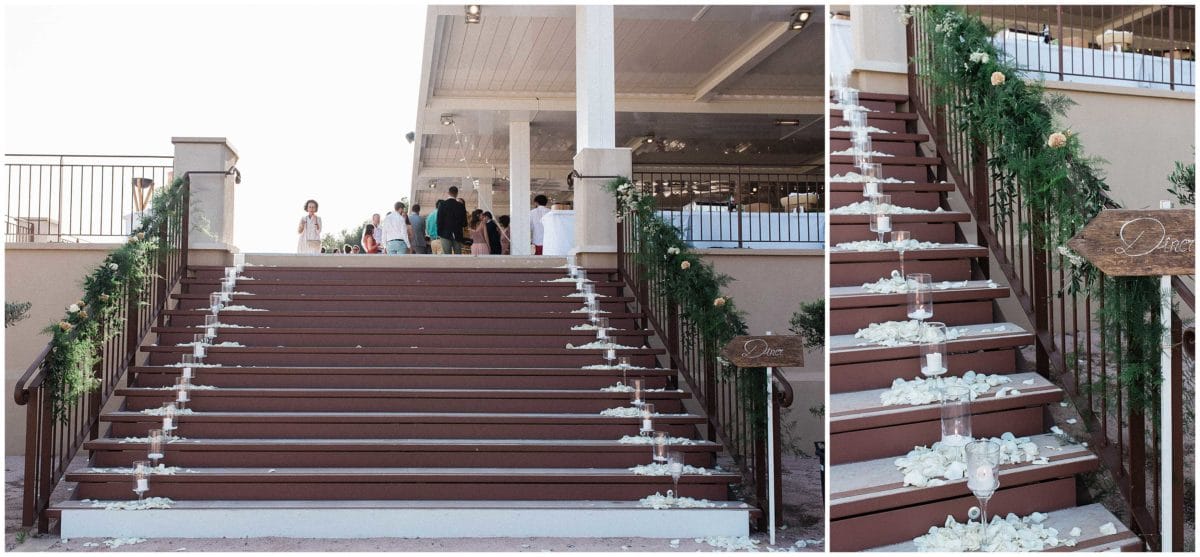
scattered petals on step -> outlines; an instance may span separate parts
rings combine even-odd
[[[634,390],[632,386],[622,384],[619,381],[618,383],[610,386],[601,388],[601,392],[633,392]],[[644,392],[666,392],[666,388],[653,388],[651,389],[643,389]],[[680,390],[675,390],[671,392],[683,392]]]
[[[869,343],[892,347],[910,345],[919,343],[926,339],[935,340],[927,336],[936,334],[933,329],[922,327],[920,322],[916,320],[892,321],[880,323],[873,323],[855,333],[854,338],[865,340]],[[945,330],[946,340],[954,340],[960,337],[967,330],[949,327]]]
[[[916,240],[894,241],[881,242],[876,240],[864,240],[839,243],[833,246],[832,251],[874,252],[887,251],[897,251],[900,249],[907,251],[936,248],[953,245],[954,244],[944,244],[932,242],[923,242]]]
[[[639,500],[639,505],[643,507],[649,507],[657,510],[671,508],[713,508],[718,505],[705,499],[698,500],[690,497],[671,497],[669,498],[657,492],[654,494],[646,497]],[[679,540],[674,540],[675,543],[672,547],[677,546]]]
[[[1047,518],[1046,514],[1036,512],[1029,516],[1022,518],[1010,513],[1005,519],[995,515],[987,526],[987,546],[983,547],[983,533],[978,522],[959,523],[952,516],[948,516],[943,526],[932,526],[927,533],[914,539],[917,550],[923,552],[975,552],[979,551],[1000,552],[1025,552],[1042,551],[1063,545],[1074,546],[1077,540],[1073,538],[1065,540],[1059,538],[1058,529],[1045,527],[1042,522]]]
[[[846,132],[853,131],[856,129],[865,129],[869,133],[893,134],[894,132],[882,129],[872,126],[867,126],[859,128],[854,128],[846,125],[835,127],[830,129],[831,132]]]
[[[161,407],[157,408],[153,408],[141,410],[140,413],[142,414],[154,416],[160,416],[165,415],[165,410]],[[175,414],[180,415],[187,415],[196,413],[191,409],[175,409]]]
[[[562,277],[557,279],[549,280],[537,281],[543,283],[571,283],[582,282],[591,283],[596,281],[589,279],[584,279],[581,281],[578,279],[567,277]]]
[[[178,473],[186,473],[195,471],[175,466],[167,466],[160,462],[157,466],[150,466],[145,468],[148,474],[153,475],[175,475]],[[132,475],[134,472],[133,468],[129,467],[124,468],[120,467],[110,468],[103,468],[93,467],[86,470],[91,473]]]
[[[576,331],[586,330],[587,331],[595,331],[600,329],[600,327],[595,325],[589,324],[584,324],[580,325],[571,326],[571,330]],[[612,331],[619,331],[625,329],[620,329],[613,327],[608,327],[605,329]]]
[[[218,387],[210,385],[205,385],[193,384],[188,387],[189,390],[211,390],[218,389]],[[161,387],[152,387],[146,388],[152,390],[175,390],[178,388],[175,386],[163,386]]]
[[[635,475],[650,476],[672,476],[667,464],[653,463],[652,464],[640,465],[627,469]],[[689,465],[684,465],[682,473],[686,475],[712,475],[712,470],[701,467],[697,467]]]
[[[645,445],[649,445],[653,443],[653,438],[649,436],[638,436],[624,435],[618,442],[622,444]],[[667,444],[674,445],[696,445],[699,443],[691,438],[677,437],[670,437]]]
[[[617,365],[611,366],[604,364],[599,364],[593,365],[582,366],[581,369],[586,370],[614,370],[618,371],[623,368]],[[631,365],[625,367],[626,370],[641,370],[650,369],[644,367]]]
[[[894,204],[876,204],[871,201],[860,201],[829,210],[828,213],[835,215],[867,215],[879,213],[881,211],[888,214],[930,214],[943,212],[940,207],[936,210],[932,211],[907,207]]]
[[[572,311],[571,313],[576,314],[589,313],[589,309],[585,307]],[[597,310],[597,314],[608,314],[612,312],[602,310]]]
[[[881,278],[873,283],[865,283],[861,286],[868,292],[879,294],[907,293],[913,285],[899,274],[901,273],[897,270],[893,270],[890,277]],[[945,290],[967,288],[971,286],[969,281],[943,281],[939,283],[933,283],[932,287],[937,290]]]
[[[851,147],[851,148],[839,151],[830,152],[830,155],[854,156],[860,151]],[[873,150],[868,154],[872,157],[894,157],[895,155]]]
[[[227,324],[218,322],[212,327],[219,328],[229,328],[248,329],[252,329],[256,327],[252,326],[233,324]],[[202,325],[195,325],[194,328],[206,328],[207,325],[200,324]]]
[[[946,480],[950,481],[961,480],[965,477],[966,467],[965,447],[947,445],[938,440],[929,447],[917,446],[903,457],[896,459],[893,463],[902,475],[905,486],[925,487],[936,485],[932,482]],[[986,439],[999,444],[1001,464],[1035,463],[1040,456],[1039,448],[1026,437],[1016,437],[1009,433],[1005,433],[999,438]]]
[[[583,298],[587,296],[584,292],[575,292],[570,294],[565,295],[562,297],[571,298]],[[594,294],[596,298],[605,298],[609,296],[599,294]]]
[[[219,367],[223,367],[223,364],[213,363],[194,363],[190,364],[178,363],[174,363],[170,364],[164,364],[164,367],[191,367],[196,368]],[[241,367],[240,365],[235,367]]]
[[[265,309],[253,308],[247,306],[241,305],[228,305],[220,308],[220,311],[242,311],[261,312],[265,312],[269,310]],[[205,311],[211,311],[212,307],[207,307],[205,308],[201,308]]]
[[[637,347],[621,345],[616,343],[610,342],[593,341],[593,342],[578,346],[568,343],[566,346],[567,349],[639,349]]]
[[[1099,532],[1104,535],[1112,535],[1116,534],[1117,530],[1112,522],[1108,522],[1103,525],[1099,527]]]
[[[969,389],[969,400],[974,400],[994,387],[1011,381],[1011,379],[1001,374],[990,375],[968,371],[961,377],[949,377],[929,378],[919,377],[909,380],[898,378],[894,380],[890,389],[882,392],[880,396],[881,404],[886,406],[897,405],[922,405],[940,402],[941,393],[946,387],[959,386]]]
[[[830,110],[855,110],[865,112],[876,112],[878,111],[859,105],[843,105],[838,103],[834,103],[829,106]]]
[[[618,407],[606,409],[600,412],[600,415],[608,417],[642,417],[642,411],[640,408],[632,407]],[[663,414],[656,411],[652,416],[662,416]]]
[[[843,175],[836,175],[831,178],[829,182],[856,183],[862,183],[867,181],[867,176],[854,172],[850,172]],[[912,181],[901,180],[890,176],[889,178],[879,179],[873,180],[880,183],[915,183]]]
[[[101,543],[109,548],[115,548],[127,545],[133,545],[146,542],[147,538],[131,537],[126,538],[117,538],[105,540]]]
[[[230,341],[226,341],[224,342],[211,344],[203,342],[199,343],[205,346],[214,347],[244,347],[246,346],[238,342]],[[179,347],[190,346],[195,346],[198,342],[192,341],[194,342],[179,343],[175,346]]]
[[[694,541],[698,543],[704,543],[723,551],[736,552],[756,552],[758,541],[752,539],[748,537],[723,537],[716,537],[698,538]]]
[[[140,510],[163,509],[170,509],[174,502],[172,499],[163,497],[149,497],[139,501],[134,500],[120,501],[104,501],[85,499],[81,502],[91,503],[92,508],[102,508],[106,510]]]

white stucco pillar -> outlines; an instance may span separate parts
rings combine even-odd
[[[584,5],[576,7],[576,86],[577,154],[586,148],[611,148],[615,146],[615,73],[614,50],[614,9],[612,5]]]
[[[493,217],[497,217],[494,211],[493,200],[493,179],[489,178],[480,178],[477,193],[477,203],[478,207],[484,210],[493,212]]]
[[[191,229],[189,237],[189,247],[193,249],[221,249],[236,250],[233,244],[235,191],[234,177],[220,174],[192,174],[190,178],[191,190]],[[174,153],[173,166],[174,176],[182,177],[188,172],[226,171],[237,163],[238,154],[224,137],[173,137]]]
[[[530,166],[530,123],[518,121],[509,123],[510,191],[509,197],[510,207],[510,235],[512,255],[532,255],[529,213],[531,209]]]
[[[591,179],[576,179],[574,187],[575,213],[575,241],[581,264],[593,266],[615,265],[616,242],[615,199],[603,186],[613,178],[595,178]],[[630,176],[632,172],[632,150],[627,148],[597,149],[588,148],[581,151],[574,157],[574,169],[582,176]]]

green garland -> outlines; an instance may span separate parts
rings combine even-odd
[[[804,337],[804,346],[808,349],[813,349],[823,347],[825,343],[825,326],[826,322],[825,311],[825,300],[821,299],[811,302],[802,303],[799,310],[791,317],[789,323],[791,332]]]
[[[953,106],[947,125],[967,132],[970,138],[989,146],[987,165],[996,185],[991,201],[998,224],[1002,225],[1018,199],[1036,216],[1021,225],[1020,235],[1034,242],[1034,248],[1060,254],[1059,264],[1069,263],[1070,284],[1056,295],[1096,293],[1101,275],[1096,268],[1065,248],[1066,242],[1105,207],[1109,190],[1099,166],[1105,161],[1086,155],[1077,137],[1058,123],[1073,102],[1061,94],[1048,94],[1040,83],[1019,79],[1020,70],[993,46],[992,33],[980,18],[949,6],[928,6],[914,12],[922,21],[931,48],[918,56],[923,76],[938,92],[932,103],[945,107]],[[1112,361],[1121,368],[1120,383],[1129,391],[1129,405],[1148,409],[1156,404],[1156,386],[1160,381],[1157,348],[1162,331],[1155,318],[1158,301],[1153,277],[1104,277],[1105,307],[1098,314],[1106,329],[1106,348]],[[1077,357],[1069,365],[1079,366]]]
[[[689,350],[699,347],[705,360],[716,360],[723,378],[734,377],[739,395],[747,409],[754,434],[760,436],[765,432],[765,375],[760,368],[747,369],[739,373],[737,367],[719,357],[718,352],[736,336],[748,334],[748,328],[733,299],[721,293],[731,280],[728,276],[717,272],[689,248],[678,229],[658,217],[653,197],[644,194],[624,176],[606,184],[605,188],[615,196],[617,204],[616,211],[618,222],[631,217],[636,224],[633,253],[635,263],[650,276],[657,277],[656,286],[670,301],[679,307],[680,315],[694,327],[695,336],[683,334],[684,349]]]
[[[45,385],[52,393],[52,411],[56,418],[63,419],[82,397],[99,387],[100,381],[95,375],[94,368],[101,355],[101,344],[118,334],[124,322],[120,315],[127,296],[149,286],[152,278],[151,259],[154,254],[172,249],[165,238],[158,235],[158,228],[181,209],[184,191],[183,178],[178,178],[164,191],[155,195],[145,217],[126,243],[107,255],[102,263],[83,279],[83,298],[67,307],[65,318],[45,328],[45,332],[52,335],[49,352],[46,358],[47,374]]]

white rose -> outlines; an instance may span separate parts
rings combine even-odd
[[[72,304],[66,308],[71,313],[75,313],[79,311],[80,311],[80,307],[76,304]]]
[[[108,266],[109,269],[115,271],[119,268],[117,264],[115,263],[109,263]]]

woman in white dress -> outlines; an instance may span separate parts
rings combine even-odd
[[[317,254],[321,253],[321,233],[322,227],[321,218],[315,215],[318,209],[318,204],[316,200],[311,200],[306,201],[305,208],[307,215],[300,220],[298,230],[299,237],[298,244],[297,253],[302,254]]]

